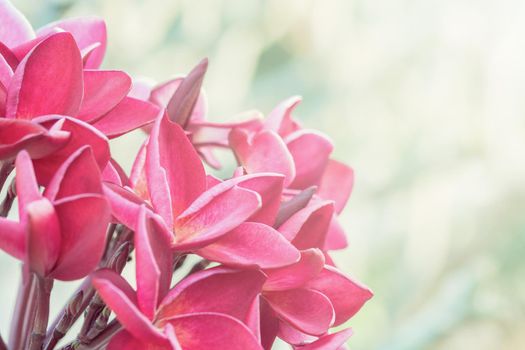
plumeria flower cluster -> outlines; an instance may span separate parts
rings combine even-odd
[[[218,123],[207,121],[207,102],[202,86],[208,62],[204,59],[189,74],[153,86],[133,79],[123,71],[99,69],[106,49],[106,25],[98,18],[76,18],[52,23],[35,31],[22,14],[6,0],[0,0],[0,186],[5,194],[0,207],[0,249],[22,262],[21,283],[7,343],[0,336],[0,349],[154,349],[191,350],[224,349],[254,350],[271,348],[278,337],[296,350],[343,349],[353,330],[342,327],[372,296],[371,290],[338,270],[329,253],[348,246],[339,218],[353,187],[353,169],[331,158],[333,144],[325,134],[302,127],[292,115],[301,98],[289,97],[264,118],[260,113],[250,113],[241,121]],[[112,156],[108,140],[142,127],[145,137],[129,175]],[[49,305],[54,281],[82,280],[81,284],[54,320],[50,320]],[[217,149],[230,150],[238,165],[229,178],[218,178],[205,170],[222,166],[214,154]],[[130,260],[136,276],[130,282],[120,275]],[[81,324],[79,334],[71,334],[74,323]],[[16,202],[19,216],[10,212]]]

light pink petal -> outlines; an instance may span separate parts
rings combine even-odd
[[[300,331],[296,328],[286,322],[280,321],[279,328],[278,337],[288,343],[288,344],[292,344],[296,346],[300,345],[304,345],[311,342],[316,341],[317,337],[304,333]],[[334,348],[330,350],[335,350]]]
[[[214,169],[218,170],[222,168],[222,166],[218,158],[213,154],[214,147],[198,147],[196,149],[199,155],[206,164]]]
[[[17,222],[1,217],[0,218],[0,249],[4,251],[10,255],[20,260],[24,259],[26,251],[26,232],[25,227],[21,223]]]
[[[32,39],[35,35],[31,25],[22,13],[13,6],[9,0],[0,0],[0,41],[9,46],[14,46],[25,41]]]
[[[162,302],[156,319],[167,319],[176,315],[208,311],[227,314],[244,322],[248,320],[251,312],[254,299],[258,296],[265,279],[264,274],[256,270],[238,270],[222,267],[210,269],[191,275],[180,282],[171,290]]]
[[[104,169],[110,158],[109,146],[107,138],[99,131],[85,122],[72,118],[57,116],[48,116],[46,117],[38,118],[37,121],[44,126],[49,127],[58,121],[61,126],[61,130],[70,133],[69,141],[66,146],[48,156],[34,160],[35,171],[40,184],[45,185],[48,183],[55,172],[66,159],[79,148],[85,145],[89,145],[93,151],[93,155],[100,169]]]
[[[70,135],[68,131],[53,130],[49,130],[37,124],[27,120],[16,119],[0,118],[0,159],[11,159],[15,157],[19,151],[23,149],[29,153],[33,159],[41,158],[50,154],[63,146],[68,142]]]
[[[29,119],[39,116],[53,114],[69,115],[74,116],[78,112],[83,94],[82,64],[79,50],[73,38],[69,33],[63,32],[51,35],[36,46],[19,64],[13,76],[8,92],[6,111],[7,117],[14,117],[24,119]]]
[[[318,190],[318,194],[321,198],[326,199],[334,200],[336,212],[340,213],[343,209],[352,191],[354,180],[354,174],[353,169],[340,162],[330,159],[323,174],[320,185]]]
[[[74,280],[85,276],[95,269],[99,262],[102,256],[106,240],[106,230],[110,217],[110,208],[106,198],[100,195],[79,195],[71,197],[66,197],[54,203],[56,212],[60,222],[61,238],[61,243],[60,254],[51,277],[61,280]]]
[[[130,97],[126,97],[112,109],[93,124],[96,128],[100,130],[110,138],[114,138],[136,129],[154,121],[159,114],[160,110],[158,107],[149,102]]]
[[[143,350],[147,349],[147,345],[141,342],[137,339],[133,337],[130,333],[125,330],[122,330],[112,337],[108,345],[107,349],[110,350]]]
[[[266,269],[265,272],[268,277],[263,288],[266,291],[275,291],[293,289],[303,286],[307,282],[317,276],[322,271],[325,261],[323,253],[317,249],[309,249],[301,251],[301,257],[299,261],[288,266],[274,269]]]
[[[44,195],[52,201],[60,199],[69,196],[86,193],[97,194],[102,194],[101,174],[98,166],[94,158],[92,150],[89,146],[84,146],[72,154],[60,167],[55,174],[46,188]]]
[[[87,121],[91,121],[96,120],[116,106],[119,102],[123,100],[131,88],[131,78],[125,73],[121,71],[83,70],[84,84],[84,95],[80,109],[77,118]]]
[[[150,99],[153,83],[150,79],[146,78],[133,78],[132,86],[128,96],[138,99],[146,101]]]
[[[289,135],[285,140],[287,147],[293,158],[296,171],[296,175],[294,180],[290,187],[298,189],[304,189],[310,186],[319,185],[322,176],[328,163],[329,157],[333,149],[333,144],[326,136],[318,132],[307,130],[302,130]]]
[[[106,49],[106,43],[107,39],[106,26],[103,20],[97,17],[79,17],[53,22],[38,30],[38,35],[40,36],[50,32],[58,28],[62,29],[72,34],[79,48],[82,50],[96,43],[101,43],[90,55],[85,65],[85,67],[89,69],[95,69],[99,67],[103,59]]]
[[[283,137],[285,137],[291,133],[296,131],[300,129],[300,125],[292,118],[292,114],[295,108],[298,106],[302,99],[300,96],[293,96],[283,101],[278,105],[275,108],[267,117],[265,121],[265,127],[276,132]]]
[[[141,146],[137,154],[131,169],[130,178],[130,185],[138,196],[144,200],[151,202],[149,194],[145,168],[146,156],[146,147],[148,139],[141,145]]]
[[[136,265],[137,299],[139,308],[149,319],[153,320],[158,305],[169,289],[171,280],[173,265],[172,258],[172,254],[170,250],[170,236],[166,229],[161,225],[150,215],[145,206],[142,206],[139,215],[138,224],[138,228],[134,236],[134,240],[136,252]]]
[[[27,259],[30,269],[40,276],[45,277],[50,273],[58,259],[61,247],[61,230],[59,223],[58,216],[50,201],[44,198],[39,200],[33,201],[27,204],[25,208],[27,215]]]
[[[247,111],[236,117],[237,121],[221,122],[223,123],[212,122],[204,120],[192,120],[192,123],[188,125],[187,130],[192,133],[192,142],[199,147],[207,146],[222,147],[228,147],[229,144],[228,139],[230,132],[234,129],[241,129],[249,133],[261,131],[263,124],[263,118],[260,112],[256,111]]]
[[[284,142],[279,135],[271,131],[263,131],[251,136],[245,130],[239,129],[235,129],[230,132],[229,139],[230,145],[234,152],[239,162],[246,170],[248,174],[264,172],[272,172],[281,174],[285,176],[284,184],[286,188],[295,179],[295,168],[293,159]]]
[[[144,200],[143,200],[130,190],[115,184],[109,183],[104,183],[103,187],[104,193],[111,206],[111,212],[116,221],[124,225],[133,230],[136,230],[137,226],[137,221],[141,205],[145,204]]]
[[[215,350],[219,349],[238,350],[263,350],[256,338],[245,325],[233,317],[223,314],[218,313],[206,312],[178,316],[170,319],[169,323],[174,327],[177,338],[181,346],[185,350]]]
[[[213,187],[204,193],[184,212],[178,218],[174,225],[175,231],[175,248],[179,250],[195,249],[200,248],[212,242],[233,229],[245,221],[257,211],[261,205],[261,201],[260,197],[256,192],[235,186],[224,190],[223,184]]]
[[[183,350],[178,340],[176,335],[175,330],[171,324],[166,324],[164,328],[164,332],[166,336],[167,337],[171,347],[169,350]]]
[[[118,320],[132,336],[147,344],[151,343],[160,345],[167,343],[163,334],[151,324],[150,320],[140,312],[138,308],[135,294],[131,287],[122,277],[113,271],[105,269],[94,272],[92,276],[93,285],[104,301],[115,314]]]
[[[299,249],[319,248],[323,248],[328,228],[331,221],[334,209],[333,202],[317,202],[309,205],[295,214],[277,229]]]
[[[321,293],[310,289],[301,288],[284,291],[272,292],[264,292],[264,297],[281,319],[289,323],[301,331],[311,335],[320,335],[326,332],[332,324],[334,316],[334,311],[329,299]]]
[[[9,86],[11,79],[13,75],[13,70],[12,68],[7,61],[1,54],[0,56],[0,87],[5,91],[7,91],[7,87]]]
[[[325,266],[322,272],[314,279],[309,281],[306,285],[306,287],[320,291],[329,298],[334,308],[336,316],[334,326],[338,326],[346,321],[359,311],[363,304],[373,296],[372,291],[365,286],[343,274],[335,268],[330,266]]]
[[[18,200],[18,207],[19,215],[22,219],[26,214],[27,206],[32,202],[42,199],[42,196],[39,190],[34,171],[32,162],[29,155],[26,151],[21,151],[18,155],[15,162],[16,176],[16,189]]]
[[[203,165],[201,161],[184,131],[179,125],[171,122],[165,114],[159,116],[154,126],[147,145],[146,170],[148,188],[152,203],[156,210],[165,220],[168,226],[172,226],[174,219],[192,203],[206,188],[206,177]]]
[[[327,233],[325,243],[323,249],[326,250],[338,250],[346,248],[348,245],[346,234],[343,228],[339,222],[338,217],[334,214],[330,222]]]
[[[297,348],[297,350],[330,350],[339,349],[346,343],[348,339],[352,336],[353,332],[351,328],[348,328],[332,334],[328,334],[323,336],[316,341],[304,346]]]
[[[289,199],[284,200],[280,205],[277,214],[274,224],[275,228],[280,226],[291,217],[299,211],[305,208],[309,203],[316,191],[316,187],[312,186],[294,195]],[[288,197],[286,194],[283,199]]]
[[[278,231],[267,225],[259,223],[249,222],[245,222],[234,229],[214,242],[195,252],[209,260],[219,262],[226,265],[267,268],[274,268],[295,263],[300,257],[299,251],[281,235]]]

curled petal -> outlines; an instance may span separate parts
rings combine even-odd
[[[111,158],[104,169],[102,173],[103,182],[104,181],[116,184],[120,186],[129,186],[130,182],[125,172],[117,161]]]
[[[37,45],[20,63],[14,73],[8,92],[6,115],[10,118],[30,119],[39,116],[52,114],[75,115],[79,109],[83,93],[82,63],[79,50],[71,34],[64,32],[60,32],[50,36]]]
[[[175,316],[168,321],[173,326],[179,342],[183,350],[214,350],[218,349],[241,350],[263,350],[256,338],[246,326],[238,320],[228,315],[218,313],[206,312]]]
[[[268,225],[251,222],[246,222],[231,231],[214,242],[196,252],[207,259],[228,265],[267,268],[274,268],[291,264],[297,261],[300,257],[298,250],[290,243],[277,231]]]
[[[330,159],[324,171],[318,191],[319,196],[324,199],[335,200],[335,209],[337,213],[340,213],[343,209],[347,202],[352,190],[354,182],[354,174],[353,169],[337,161]]]
[[[96,43],[100,43],[100,45],[92,51],[84,67],[90,69],[95,69],[99,67],[103,59],[106,49],[107,36],[105,23],[101,18],[95,17],[79,17],[53,22],[38,30],[38,35],[41,36],[59,28],[72,34],[80,50],[82,50]]]
[[[323,294],[318,291],[302,288],[284,291],[272,292],[266,292],[263,294],[265,298],[277,314],[279,318],[289,323],[301,331],[311,335],[320,335],[326,332],[332,324],[334,316],[334,311],[329,299]]]
[[[304,350],[325,350],[340,349],[346,343],[348,339],[352,336],[353,332],[351,328],[347,328],[335,333],[324,335],[314,342],[313,342],[297,349]]]
[[[335,319],[334,326],[340,325],[357,313],[366,301],[370,299],[373,295],[372,291],[365,286],[344,275],[338,270],[331,266],[326,266],[318,276],[307,283],[305,287],[320,291],[330,299],[335,311]]]
[[[77,118],[90,122],[96,120],[103,115],[108,112],[125,98],[131,87],[131,78],[125,73],[121,71],[85,70],[83,71],[84,79],[84,95],[80,109]]]
[[[299,104],[302,100],[301,96],[293,96],[283,101],[272,110],[265,120],[265,125],[267,128],[276,132],[283,137],[285,137],[290,134],[300,129],[299,124],[292,118],[292,114],[294,110]]]
[[[59,200],[54,203],[56,212],[60,222],[61,238],[61,243],[60,254],[52,274],[54,278],[65,281],[78,279],[85,276],[95,269],[99,262],[102,256],[106,240],[106,230],[110,217],[110,209],[107,201],[102,195],[77,195]]]
[[[32,39],[35,35],[31,25],[21,12],[16,9],[9,0],[0,0],[0,23],[3,23],[0,27],[0,41],[9,46],[14,46],[28,40]]]
[[[0,39],[0,56],[2,56],[9,65],[13,71],[14,71],[19,63],[19,61],[16,56],[12,51],[10,48],[8,48]]]
[[[258,296],[265,279],[264,274],[259,271],[237,270],[221,267],[206,270],[189,276],[176,285],[168,294],[161,303],[157,317],[160,320],[169,318],[179,314],[187,314],[207,311],[224,313],[246,322],[249,317],[254,299]]]
[[[334,214],[330,222],[326,236],[325,244],[323,248],[325,250],[337,250],[347,248],[348,244],[347,238],[343,228],[339,222],[338,217]]]
[[[212,242],[233,229],[245,221],[257,211],[261,205],[261,201],[260,197],[256,192],[235,186],[225,189],[222,184],[216,186],[205,192],[184,212],[178,218],[174,225],[175,233],[175,243],[174,247],[179,250],[184,250],[201,248],[206,245]]]

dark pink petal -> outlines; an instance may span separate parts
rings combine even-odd
[[[245,221],[257,211],[261,205],[261,201],[260,197],[256,192],[235,186],[230,187],[225,190],[223,184],[216,186],[205,192],[184,212],[178,217],[174,225],[175,233],[175,243],[174,247],[179,250],[195,249],[200,248],[212,242],[233,229]]]
[[[10,49],[3,43],[2,43],[0,39],[0,56],[2,56],[10,66],[13,71],[15,70],[19,62],[19,61],[11,49]]]
[[[292,155],[296,171],[296,175],[294,180],[290,187],[299,189],[303,189],[310,186],[319,185],[322,176],[328,163],[329,157],[333,149],[333,144],[326,136],[318,132],[306,130],[301,130],[289,135],[285,140],[289,151]]]
[[[238,270],[222,267],[217,267],[193,274],[178,283],[168,294],[161,303],[157,316],[158,320],[167,319],[179,314],[187,314],[207,311],[224,313],[246,322],[251,312],[253,301],[259,294],[265,279],[264,274],[256,270]]]
[[[14,46],[22,42],[32,39],[35,35],[31,25],[21,12],[16,9],[9,0],[0,0],[0,41],[4,43],[8,46]]]
[[[18,200],[19,217],[25,218],[27,206],[32,202],[42,199],[42,196],[39,190],[34,171],[32,162],[29,155],[26,151],[21,151],[18,155],[15,162],[16,176],[16,189]]]
[[[110,217],[110,208],[106,198],[100,195],[88,195],[87,194],[63,198],[54,203],[56,212],[60,222],[61,241],[60,255],[51,276],[60,280],[74,280],[85,276],[95,269],[99,262],[102,256],[106,240],[106,230]]]
[[[279,104],[267,117],[265,121],[265,125],[267,128],[276,132],[283,137],[285,137],[291,133],[296,131],[300,129],[299,125],[292,117],[292,113],[297,106],[298,106],[302,99],[300,96],[292,96]]]
[[[279,324],[280,322],[275,313],[264,297],[260,298],[260,318],[261,344],[265,350],[271,350],[279,329]]]
[[[94,158],[92,150],[89,146],[84,146],[72,154],[60,167],[55,174],[46,188],[44,195],[52,201],[58,200],[65,197],[86,193],[97,194],[102,194],[101,174],[98,166]]]
[[[334,211],[333,202],[324,202],[324,201],[311,204],[298,212],[291,217],[277,229],[299,249],[320,248],[324,246],[327,231]]]
[[[77,118],[90,122],[96,120],[103,115],[108,112],[124,99],[131,87],[131,78],[125,73],[121,71],[85,70],[83,71],[84,83],[84,94],[81,106]]]
[[[89,145],[93,151],[93,155],[100,169],[104,169],[110,158],[108,139],[99,131],[90,125],[77,119],[58,116],[48,116],[34,120],[47,127],[58,122],[61,126],[61,130],[69,132],[71,136],[66,146],[46,157],[34,160],[35,171],[40,184],[45,185],[48,183],[55,172],[66,159],[79,148],[85,145]]]
[[[7,117],[14,117],[24,119],[29,119],[39,116],[52,114],[75,115],[79,109],[83,93],[82,63],[79,51],[71,34],[62,32],[50,36],[39,44],[21,61],[14,74],[9,89],[6,110]]]
[[[251,136],[245,130],[239,129],[235,129],[230,132],[229,139],[230,145],[240,163],[246,170],[248,174],[264,172],[272,172],[281,174],[285,176],[284,184],[286,188],[295,179],[295,168],[293,159],[284,142],[279,135],[271,131],[263,131]]]
[[[174,327],[177,338],[183,350],[215,350],[219,349],[238,350],[263,350],[256,338],[245,325],[233,317],[224,314],[208,312],[204,313],[197,313],[173,317],[168,322]]]
[[[137,221],[141,205],[145,204],[144,200],[139,197],[133,192],[130,190],[115,184],[109,183],[104,183],[103,187],[104,193],[111,206],[111,212],[116,221],[124,225],[133,230],[136,230],[137,226]]]
[[[315,341],[317,337],[304,333],[300,331],[291,325],[283,321],[280,321],[279,328],[278,337],[283,340],[289,344],[292,344],[296,346],[306,344]],[[330,350],[335,350],[334,348]]]
[[[264,292],[264,297],[281,319],[289,323],[301,331],[311,335],[320,335],[326,332],[332,324],[334,316],[334,311],[329,299],[321,293],[310,289],[301,288],[284,291],[272,292]]]
[[[5,91],[7,91],[7,87],[9,86],[11,79],[13,75],[13,70],[5,58],[1,55],[0,56],[0,87]]]
[[[111,158],[104,169],[102,173],[102,179],[103,181],[115,184],[119,186],[129,186],[130,184],[126,174],[119,164],[112,158]]]
[[[126,97],[112,109],[93,124],[96,128],[100,130],[110,138],[114,138],[152,122],[159,115],[160,109],[151,103],[130,97]]]
[[[50,154],[63,146],[68,142],[70,135],[68,131],[54,130],[49,130],[37,124],[27,120],[0,118],[0,159],[11,159],[15,157],[19,151],[23,149],[29,153],[33,159],[41,158]]]
[[[45,277],[50,273],[58,259],[62,243],[61,240],[61,230],[56,212],[49,200],[44,198],[28,203],[25,208],[27,215],[27,260],[30,270],[36,273],[40,276]]]
[[[326,250],[338,250],[346,248],[348,244],[345,231],[339,222],[338,217],[334,214],[330,222],[327,233],[325,243],[323,249]]]
[[[328,334],[323,336],[316,341],[304,346],[297,348],[297,350],[331,350],[338,349],[344,345],[351,336],[352,336],[353,332],[351,328],[348,328],[332,334]]]
[[[139,215],[138,224],[138,228],[135,233],[134,238],[136,253],[136,267],[137,297],[138,305],[143,314],[147,316],[150,320],[153,320],[157,306],[168,291],[170,285],[173,267],[172,254],[170,250],[170,233],[151,216],[145,206],[142,206]]]
[[[166,340],[163,334],[151,324],[150,320],[140,312],[137,306],[135,293],[126,281],[114,271],[105,269],[97,271],[92,274],[93,285],[104,301],[115,314],[118,320],[131,335],[139,340],[147,344],[151,343],[159,345],[165,344]]]
[[[310,249],[301,251],[301,257],[299,261],[291,265],[275,269],[270,269],[264,270],[268,277],[263,288],[266,291],[275,291],[293,289],[303,286],[307,282],[317,276],[322,271],[325,261],[323,253],[317,249]]]
[[[291,264],[297,261],[300,257],[299,251],[281,235],[278,231],[267,225],[259,223],[249,222],[245,222],[234,229],[214,242],[195,252],[209,260],[219,262],[226,265],[266,268],[274,268]]]
[[[177,124],[170,122],[165,113],[159,116],[154,126],[147,145],[146,170],[149,194],[155,209],[164,219],[169,226],[173,225],[174,219],[192,203],[206,188],[206,177],[203,165],[187,136],[182,128]]]
[[[147,345],[135,338],[128,332],[126,330],[122,330],[112,337],[108,345],[107,349],[110,350],[143,350],[148,349]]]
[[[82,50],[96,43],[101,43],[90,55],[85,65],[85,67],[89,69],[95,69],[99,67],[103,59],[106,49],[106,43],[107,39],[106,26],[103,20],[97,17],[79,17],[53,22],[38,30],[38,35],[41,36],[58,28],[62,29],[72,34],[79,48]]]
[[[15,56],[18,61],[22,60],[27,56],[30,51],[43,41],[47,39],[51,36],[57,33],[63,32],[63,30],[57,29],[48,33],[44,36],[39,36],[32,39],[28,41],[26,41],[15,47],[12,47],[11,51]]]
[[[1,217],[0,218],[0,249],[3,250],[10,255],[20,260],[24,259],[26,252],[26,232],[25,227],[21,223],[17,222]]]
[[[370,299],[373,295],[372,291],[365,286],[343,274],[335,268],[330,266],[325,266],[322,272],[314,279],[309,281],[305,286],[319,291],[329,298],[334,308],[336,316],[334,326],[340,325],[357,313],[366,301]]]
[[[340,162],[330,159],[326,167],[321,180],[321,183],[318,190],[318,194],[321,198],[333,200],[335,201],[335,209],[337,213],[340,213],[343,209],[351,193],[354,182],[354,174],[353,169]]]

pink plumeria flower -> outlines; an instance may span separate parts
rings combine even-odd
[[[74,280],[86,276],[96,267],[102,255],[106,238],[106,229],[110,216],[110,207],[102,192],[101,175],[90,147],[85,146],[73,153],[59,168],[42,194],[40,193],[29,154],[23,150],[16,159],[16,186],[20,221],[16,222],[9,219],[0,218],[0,244],[2,249],[11,255],[25,262],[26,267],[40,276],[64,280]],[[84,181],[77,181],[81,176]]]
[[[106,303],[115,313],[117,318],[124,328],[111,341],[107,349],[168,349],[201,350],[222,348],[244,350],[261,349],[258,340],[247,325],[255,321],[257,298],[265,279],[263,273],[252,271],[247,272],[224,268],[214,268],[194,274],[182,281],[169,291],[172,272],[172,254],[169,247],[171,238],[160,218],[154,216],[143,206],[140,211],[138,225],[135,237],[137,290],[135,291],[121,276],[110,270],[101,270],[93,273],[93,282],[98,292]],[[242,289],[243,295],[237,292]]]

